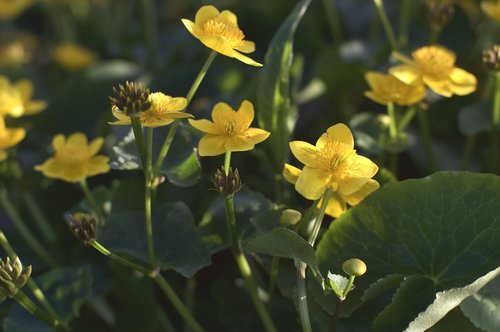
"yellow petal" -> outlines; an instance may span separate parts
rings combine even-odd
[[[291,150],[294,156],[302,163],[307,166],[314,167],[318,168],[323,166],[322,159],[320,154],[320,150],[315,146],[303,141],[293,141],[289,143],[289,145]]]
[[[354,147],[354,139],[352,134],[350,130],[345,124],[339,123],[340,124],[336,124],[333,126],[329,127],[327,131],[329,141],[330,140],[332,140],[346,145],[346,150],[352,150]]]
[[[476,77],[472,74],[460,68],[454,67],[450,74],[451,83],[450,88],[453,93],[457,95],[466,95],[476,91],[477,81]]]
[[[394,66],[389,69],[389,73],[394,76],[401,81],[407,84],[411,85],[416,83],[420,80],[422,75],[419,69],[415,67],[406,65],[401,65],[397,66]]]
[[[243,40],[242,43],[243,44],[236,47],[235,48],[235,49],[243,53],[251,53],[255,51],[255,43],[250,41]]]
[[[325,191],[328,185],[330,178],[330,172],[326,170],[322,169],[305,166],[302,171],[296,183],[295,187],[298,192],[307,199],[315,200],[321,197]]]
[[[188,120],[189,124],[193,127],[199,130],[208,134],[218,134],[218,131],[214,123],[206,119],[197,120],[189,119]]]
[[[196,37],[206,46],[220,53],[229,57],[234,57],[235,52],[232,47],[230,42],[222,36],[218,35],[201,35]]]
[[[24,101],[25,100],[29,100],[32,98],[34,89],[33,84],[33,83],[28,80],[24,79],[20,80],[13,84],[14,88],[19,91]]]
[[[177,111],[181,111],[185,109],[187,105],[187,101],[186,98],[182,97],[172,97],[169,103],[168,111],[171,112]]]
[[[64,136],[65,135],[59,134],[55,136],[54,136],[52,141],[52,145],[55,151],[57,151],[64,147],[66,143],[66,140]]]
[[[323,133],[317,141],[315,146],[319,149],[322,149],[328,141],[329,139],[329,135],[327,133]]]
[[[214,135],[207,134],[201,138],[200,142],[198,147],[200,156],[214,156],[226,153],[225,144],[225,140],[222,136]]]
[[[374,162],[364,156],[356,155],[353,157],[355,158],[354,167],[353,167],[347,172],[351,175],[362,177],[370,178],[374,176],[378,171],[378,167]]]
[[[233,57],[242,62],[246,64],[251,65],[257,67],[261,67],[264,65],[260,63],[259,63],[248,57],[236,51],[233,51],[232,57]]]
[[[183,19],[181,20],[184,25],[188,31],[192,34],[196,36],[193,31],[196,26],[194,22],[190,20],[187,19]]]
[[[205,22],[211,19],[213,19],[220,15],[220,14],[219,10],[215,7],[210,5],[205,5],[207,6],[202,6],[197,12],[195,18],[195,24],[198,25],[202,26]]]
[[[340,195],[344,197],[352,194],[358,191],[368,182],[369,178],[367,177],[361,177],[349,174],[345,174],[341,178],[337,178],[335,183],[338,187],[337,190]],[[336,189],[332,188],[334,190]]]
[[[226,120],[231,119],[235,116],[235,111],[227,104],[223,102],[218,102],[214,107],[211,115],[213,120],[214,124],[223,124]]]
[[[352,206],[356,205],[360,202],[366,197],[373,192],[377,190],[380,186],[378,182],[376,180],[370,179],[357,191],[349,195],[342,196],[343,200],[345,200],[348,204]]]
[[[238,119],[238,123],[241,128],[249,128],[254,118],[254,109],[252,103],[247,100],[244,100],[241,104],[237,112]]]
[[[295,184],[297,181],[302,171],[300,169],[293,166],[289,164],[285,163],[283,171],[283,175],[286,181],[292,184]]]
[[[35,100],[25,104],[24,116],[25,115],[34,115],[39,113],[45,109],[46,109],[48,105],[47,102],[43,101]]]
[[[331,195],[326,208],[325,213],[330,216],[336,218],[337,218],[347,210],[346,203],[342,199],[337,193],[333,192]],[[319,202],[318,207],[320,207],[323,199],[321,199],[320,204]]]
[[[146,114],[145,112],[143,116],[141,113],[141,124],[146,127],[154,128],[171,124],[175,119],[186,118],[194,117],[191,114],[183,112],[167,112],[163,114]]]
[[[238,26],[237,17],[235,14],[228,10],[223,10],[220,14],[219,19],[223,20],[225,22],[237,27]]]
[[[89,160],[86,164],[86,176],[94,176],[94,175],[106,173],[110,171],[110,167],[108,164],[109,158],[105,156],[99,155],[100,156],[95,156]]]
[[[245,151],[252,150],[255,146],[256,142],[255,144],[251,139],[249,139],[243,136],[234,136],[230,137],[226,137],[225,140],[224,147],[225,151],[234,151],[232,152],[241,151]]]
[[[89,145],[89,152],[91,156],[97,154],[97,153],[101,148],[104,143],[104,138],[100,137],[98,137],[91,141]]]
[[[84,133],[79,132],[75,132],[77,133],[74,133],[68,137],[67,142],[68,145],[87,145],[87,138]]]
[[[409,95],[403,100],[402,100],[397,104],[404,106],[406,106],[414,104],[421,101],[421,100],[425,98],[426,94],[426,90],[424,85],[421,84],[417,84],[419,85],[415,85],[409,92]]]
[[[384,98],[384,96],[380,95],[377,94],[372,91],[367,91],[363,93],[365,96],[375,102],[383,105],[387,105],[390,99]]]
[[[265,140],[270,136],[270,132],[268,132],[262,129],[258,128],[250,128],[248,129],[247,129],[244,135],[245,139],[255,145]]]
[[[370,71],[365,74],[365,79],[372,90],[378,90],[379,87],[381,82],[385,76],[385,75],[378,72],[374,72]]]
[[[432,77],[426,76],[424,76],[423,79],[424,83],[435,93],[445,97],[451,97],[453,94],[450,87],[451,83],[451,82],[448,78],[442,79],[436,79]]]

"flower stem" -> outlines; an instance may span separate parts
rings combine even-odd
[[[394,143],[396,142],[398,134],[398,128],[395,113],[395,108],[393,103],[392,102],[388,102],[387,106],[387,110],[389,117],[390,120],[389,125],[389,132],[391,141]]]
[[[80,182],[80,184],[83,192],[87,201],[96,215],[98,225],[103,225],[105,224],[105,220],[100,207],[91,191],[85,178]]]
[[[276,256],[275,255],[272,259],[271,264],[269,280],[269,285],[268,290],[269,298],[268,305],[270,313],[272,311],[272,307],[274,296],[276,285],[276,280],[278,273],[279,268],[280,258]]]
[[[231,151],[226,151],[225,155],[224,168],[225,174],[226,176],[230,173],[229,172],[231,157]]]
[[[193,278],[188,278],[185,287],[184,298],[184,302],[189,311],[190,312],[194,313],[195,305],[195,295],[197,284],[196,277],[191,277]],[[186,332],[190,332],[191,330],[188,323],[187,325],[186,323],[184,330]]]
[[[53,257],[46,251],[45,247],[41,244],[28,227],[17,211],[14,207],[8,196],[6,188],[0,188],[0,204],[10,219],[14,226],[20,234],[24,240],[39,257],[48,265],[52,267],[57,266],[57,263]]]
[[[460,165],[459,170],[463,171],[463,170],[467,169],[470,161],[475,144],[477,136],[477,135],[473,134],[468,136],[467,137],[463,151]]]
[[[499,174],[500,170],[499,154],[500,144],[499,139],[500,141],[500,72],[496,71],[495,74],[495,86],[493,102],[492,119],[491,145],[492,151],[492,169],[493,173]]]
[[[164,161],[166,157],[171,146],[172,141],[175,134],[178,128],[179,123],[180,119],[176,119],[170,128],[168,136],[166,138],[158,156],[155,166],[153,179],[158,176]],[[218,52],[212,50],[209,56],[195,79],[190,89],[187,94],[186,98],[187,102],[186,106],[184,110],[187,109],[201,83],[207,72],[214,60]]]
[[[411,0],[403,0],[401,4],[400,24],[399,45],[403,48],[407,47],[408,41],[408,33],[411,14]]]
[[[191,328],[194,332],[203,332],[204,330],[195,319],[187,308],[169,284],[164,278],[156,269],[152,270],[150,268],[140,265],[113,253],[104,247],[97,241],[94,241],[89,244],[104,255],[120,264],[142,273],[153,279],[160,287],[177,311]]]
[[[142,166],[144,168],[146,164],[146,148],[144,142],[143,132],[142,127],[140,120],[140,116],[135,113],[130,115],[131,122],[137,146],[141,160]]]
[[[57,327],[63,331],[70,331],[68,328],[54,317],[52,317],[45,312],[39,307],[28,297],[20,290],[12,297],[19,303],[19,304],[29,312],[37,317],[43,321],[48,325],[52,327]]]
[[[26,206],[31,215],[32,218],[41,234],[45,239],[48,242],[52,244],[56,242],[56,234],[52,226],[48,221],[47,218],[41,209],[38,203],[34,197],[30,192],[25,191],[23,194],[23,199]]]
[[[242,276],[247,286],[247,289],[250,294],[252,300],[262,322],[267,332],[277,331],[270,315],[266,308],[259,298],[257,291],[258,291],[257,286],[252,276],[252,272],[248,262],[244,254],[240,244],[236,229],[234,203],[234,198],[232,195],[224,198],[225,202],[227,225],[231,240],[231,246],[233,254]]]
[[[338,321],[340,315],[341,309],[343,302],[343,300],[339,299],[338,300],[335,309],[333,317],[332,324],[330,330],[330,332],[335,332],[337,331],[337,327]]]
[[[147,128],[147,146],[145,172],[145,208],[146,230],[149,254],[152,267],[156,267],[157,263],[157,259],[154,247],[153,231],[152,220],[152,198],[151,200],[152,188],[151,189],[153,177],[152,170],[152,152],[153,132],[153,128]]]
[[[343,37],[342,34],[342,29],[338,12],[335,2],[334,4],[331,0],[323,0],[323,4],[325,11],[325,13],[334,42],[334,45],[339,46],[342,44]]]
[[[416,114],[417,110],[417,109],[416,105],[413,105],[409,107],[403,117],[398,124],[397,128],[398,130],[398,132],[403,132],[412,120]]]
[[[296,262],[297,272],[297,276],[296,280],[297,284],[297,300],[299,308],[299,315],[303,331],[306,332],[312,332],[308,309],[306,284],[305,283],[307,265],[303,262]],[[327,189],[323,195],[320,208],[314,220],[313,229],[309,237],[308,242],[313,248],[319,233],[329,199],[331,195],[331,190]],[[314,206],[316,206],[318,201],[313,201]]]
[[[398,51],[399,49],[398,43],[385,11],[382,0],[374,0],[374,3],[379,17],[381,21],[388,39],[391,45],[392,50],[394,51]]]
[[[430,128],[428,118],[425,110],[419,110],[417,115],[421,131],[422,136],[424,141],[424,147],[428,165],[428,171],[431,173],[435,172],[437,169],[436,163],[432,146],[432,142]]]

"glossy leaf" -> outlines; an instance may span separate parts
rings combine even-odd
[[[478,292],[464,300],[460,305],[461,310],[465,316],[469,318],[474,325],[488,332],[500,331],[500,277],[497,277]]]

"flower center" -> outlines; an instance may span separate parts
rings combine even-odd
[[[455,56],[450,52],[443,49],[438,48],[434,47],[425,47],[415,51],[413,54],[415,61],[421,69],[424,72],[429,75],[440,77],[449,75],[454,66],[455,60]]]
[[[205,33],[209,35],[216,35],[221,36],[228,40],[231,44],[236,45],[240,44],[244,39],[244,35],[242,31],[236,26],[220,20],[216,19],[211,19],[204,23],[203,28]]]
[[[232,120],[226,120],[223,125],[223,130],[222,130],[225,136],[232,136],[236,135],[239,131],[238,124],[236,121],[231,119]]]

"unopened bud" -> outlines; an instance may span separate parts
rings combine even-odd
[[[439,0],[431,0],[427,2],[427,7],[428,19],[429,23],[434,30],[441,30],[447,25],[454,15],[454,6],[451,1]]]
[[[113,96],[109,98],[114,109],[124,113],[125,114],[130,116],[131,115],[148,110],[151,106],[151,102],[149,100],[150,90],[146,88],[140,83],[127,81],[125,85],[119,84],[118,88],[113,86]]]
[[[5,262],[0,259],[0,303],[8,296],[13,297],[18,291],[21,288],[25,285],[31,274],[32,270],[32,266],[23,267],[21,262],[18,257],[13,261],[11,261],[8,256],[5,260]]]
[[[487,68],[493,71],[499,71],[500,69],[500,45],[495,45],[491,48],[483,51],[483,62]]]
[[[361,260],[356,258],[352,258],[342,263],[342,268],[345,273],[350,276],[360,276],[366,273],[367,269],[367,267],[365,263]]]
[[[83,245],[89,246],[91,242],[96,239],[96,220],[90,215],[79,212],[69,215],[69,227],[74,236],[80,240],[85,244]]]
[[[299,211],[292,209],[286,209],[281,212],[281,214],[279,220],[281,226],[286,227],[293,226],[297,224],[302,219],[302,215]]]
[[[217,191],[226,197],[232,196],[244,186],[242,182],[238,171],[236,168],[234,171],[230,167],[228,174],[225,173],[224,167],[219,168],[212,179],[215,190]]]

